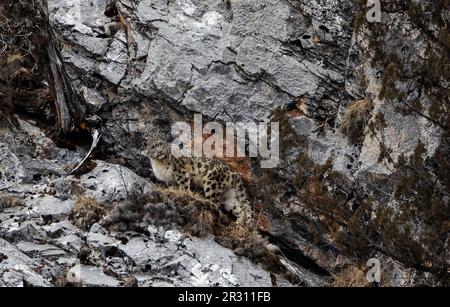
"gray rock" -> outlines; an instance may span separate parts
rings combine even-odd
[[[28,267],[23,265],[18,265],[11,269],[2,272],[2,264],[0,264],[0,278],[6,287],[51,287],[52,285],[50,282],[32,270]]]
[[[29,265],[34,265],[36,264],[35,260],[34,260],[22,252],[15,246],[5,240],[4,240],[0,238],[0,253],[4,256],[6,256],[6,260],[5,258],[1,263],[3,265],[7,264],[12,265],[20,264]]]
[[[54,197],[62,199],[60,200],[66,200],[72,197],[74,193],[74,189],[78,184],[79,180],[75,179],[70,176],[68,177],[64,177],[58,178],[52,181],[51,181],[49,185],[53,188],[54,188],[55,193]]]
[[[164,285],[185,286],[272,286],[270,274],[244,258],[238,257],[231,251],[217,244],[212,238],[204,239],[193,238],[187,239],[177,230],[170,230],[165,232],[164,236],[165,242],[159,244],[141,237],[132,238],[128,243],[118,247],[140,267],[151,272],[137,276],[140,286],[160,286]]]
[[[318,222],[303,204],[301,194],[310,189],[346,199],[341,205],[350,208],[344,215],[351,214],[362,198],[395,207],[395,199],[381,186],[382,197],[378,200],[367,179],[385,181],[395,171],[394,163],[379,162],[380,140],[392,151],[391,156],[395,162],[401,154],[410,157],[419,141],[426,144],[427,167],[434,168],[433,155],[441,142],[442,130],[423,116],[399,113],[393,102],[382,99],[381,91],[383,71],[373,64],[372,30],[364,25],[355,33],[355,1],[256,0],[236,1],[208,0],[116,0],[121,26],[113,29],[119,16],[108,18],[104,13],[106,1],[67,1],[47,0],[56,47],[63,40],[64,46],[60,51],[65,71],[86,107],[83,121],[101,130],[102,136],[98,157],[113,157],[128,167],[98,161],[98,166],[79,180],[65,175],[66,167],[81,161],[84,149],[71,150],[58,148],[34,120],[17,119],[18,126],[11,129],[0,111],[0,189],[25,201],[27,206],[20,208],[0,208],[0,236],[10,242],[0,241],[0,253],[7,258],[0,261],[0,286],[48,285],[46,278],[60,276],[62,271],[48,263],[48,259],[59,258],[54,262],[63,270],[75,265],[76,255],[85,243],[92,252],[89,259],[96,267],[75,266],[72,277],[85,285],[116,286],[120,282],[115,278],[104,275],[98,267],[102,266],[121,276],[134,273],[140,286],[271,286],[270,274],[210,239],[186,238],[176,229],[166,231],[149,226],[150,237],[132,232],[110,233],[95,223],[87,233],[76,228],[66,220],[75,200],[78,181],[87,195],[104,204],[135,200],[154,187],[143,178],[151,176],[148,158],[142,154],[143,140],[160,128],[167,133],[173,121],[192,119],[192,113],[199,113],[222,121],[259,120],[266,118],[281,106],[286,106],[290,124],[302,141],[303,146],[287,148],[286,162],[275,172],[286,185],[269,203],[280,216],[269,216],[272,238],[312,261],[320,270],[333,271],[340,248],[329,240],[330,234],[325,232],[319,247],[311,242],[313,236],[303,223],[303,217],[313,224]],[[421,63],[435,44],[429,37],[438,37],[438,25],[427,21],[418,28],[396,3],[385,3],[382,26],[389,25],[377,45],[388,55],[397,55],[411,66]],[[353,144],[340,128],[351,103],[362,98],[374,102],[365,127],[360,127],[363,143]],[[318,189],[312,184],[297,190],[298,157],[305,152],[314,165],[306,171],[311,177],[320,166],[331,160],[333,172],[324,175],[324,182],[331,178],[336,181]],[[420,101],[422,111],[428,114],[431,101],[426,90],[419,93],[417,81],[407,77],[417,72],[410,71],[394,84],[409,93],[401,99],[410,102]],[[307,268],[284,259],[286,265],[308,286],[326,286],[328,282]],[[367,126],[375,121],[377,114],[383,114],[387,125],[374,135]],[[389,265],[391,275],[411,274],[420,277],[420,272],[410,271],[400,266]],[[47,113],[32,109],[34,105],[22,106],[33,114]],[[32,270],[41,263],[47,263],[38,273]],[[397,285],[414,284],[413,277]],[[254,168],[253,178],[257,181],[259,170]],[[448,80],[440,80],[443,88],[447,88]],[[265,193],[256,199],[265,203]],[[335,221],[341,226],[349,221]],[[28,258],[21,250],[33,256]]]
[[[32,268],[37,267],[37,262],[22,252],[16,247],[8,242],[0,238],[0,253],[2,257],[2,261],[0,261],[0,282],[9,287],[21,287],[25,286],[40,287],[46,287],[51,286],[51,283],[35,272]]]
[[[83,244],[84,244],[84,240],[82,240],[79,236],[72,234],[70,235],[66,235],[59,238],[54,242],[57,246],[65,250],[73,252],[78,252]]]
[[[73,283],[80,283],[84,286],[93,287],[118,287],[121,283],[116,279],[103,273],[102,269],[97,267],[78,264],[72,268],[67,272],[67,281]]]
[[[113,39],[97,38],[97,30],[108,23],[103,14],[104,3],[89,9],[89,16],[75,17],[72,3],[61,3],[51,0],[48,7],[56,7],[51,13],[51,21],[65,36],[74,47],[64,49],[65,61],[72,66],[90,73],[97,70],[104,79],[116,85],[120,83],[127,89],[151,96],[161,96],[180,103],[194,111],[224,119],[261,119],[267,117],[276,106],[290,104],[297,101],[300,96],[305,95],[318,102],[323,97],[337,97],[332,89],[318,90],[326,82],[339,84],[344,81],[343,73],[345,69],[345,53],[335,45],[349,46],[353,27],[345,15],[352,7],[339,2],[336,20],[326,14],[330,5],[315,0],[313,4],[321,9],[311,9],[309,5],[284,1],[255,0],[228,4],[218,0],[198,1],[187,0],[172,2],[143,0],[136,4],[126,0],[117,1],[118,8],[128,20],[128,40],[122,31],[118,31]],[[333,52],[338,56],[330,60],[333,64],[324,68],[320,61]],[[312,51],[307,55],[302,53],[297,46]],[[92,59],[96,57],[103,58],[97,66]]]
[[[5,286],[10,287],[23,287],[24,285],[23,281],[22,276],[20,273],[12,271],[7,271],[2,273],[1,277],[0,277]]]
[[[117,32],[115,37],[110,45],[105,57],[107,62],[103,62],[99,65],[98,69],[100,74],[107,80],[114,84],[118,85],[125,75],[127,71],[127,67],[129,60],[127,47],[126,42],[126,36],[123,30]]]
[[[43,130],[34,125],[35,123],[19,119],[16,129],[0,135],[0,159],[2,163],[0,167],[0,189],[21,195],[34,194],[45,192],[48,182],[65,174],[64,165],[71,163],[79,159],[79,154],[68,150],[58,148],[52,140],[46,136]]]
[[[144,188],[146,185],[146,181],[125,167],[118,165],[109,164],[101,161],[97,161],[98,163],[96,168],[91,173],[81,176],[81,185],[87,190],[85,194],[87,196],[93,197],[101,203],[111,203],[115,201],[126,200],[143,193]]]
[[[167,256],[171,257],[173,256],[166,252],[170,250],[170,246],[163,246],[142,237],[132,238],[132,239],[124,245],[119,246],[119,249],[124,252],[127,256],[131,258],[135,264],[142,268],[148,265],[154,264]]]
[[[427,145],[426,157],[432,157],[439,145],[439,142],[442,131],[437,127],[424,118],[413,114],[406,116],[399,113],[390,105],[377,100],[375,104],[375,108],[373,112],[374,116],[379,112],[383,114],[388,126],[375,137],[370,134],[366,134],[359,158],[359,172],[363,173],[368,172],[387,175],[391,174],[394,168],[392,164],[379,163],[378,159],[381,150],[379,138],[382,132],[384,136],[386,146],[392,150],[391,156],[395,163],[401,153],[407,156],[412,155],[419,141]]]
[[[79,259],[78,259],[75,257],[60,257],[55,263],[59,265],[64,266],[64,267],[69,268],[73,267],[77,264],[79,264]]]
[[[33,240],[38,241],[44,241],[48,239],[46,234],[42,227],[38,225],[38,221],[34,220],[25,220],[24,222],[20,222],[24,219],[28,217],[23,215],[18,219],[9,219],[5,221],[0,224],[0,232],[4,238],[8,239],[12,241],[24,240],[31,241]]]
[[[325,287],[328,285],[326,279],[315,274],[309,271],[305,268],[298,265],[287,259],[283,258],[282,257],[281,262],[282,264],[298,278],[299,278],[302,284],[302,286],[311,287]]]
[[[91,88],[85,87],[83,87],[82,92],[85,100],[92,113],[94,113],[100,110],[103,105],[107,102],[106,98],[105,98],[99,94],[97,90]]]
[[[220,246],[211,238],[205,240],[201,240],[196,238],[188,239],[183,242],[187,253],[193,256],[196,260],[182,264],[192,274],[191,281],[193,286],[239,286],[262,287],[271,287],[272,285],[270,274],[259,267],[253,264],[247,259],[238,257],[231,251]]]
[[[0,168],[0,187],[2,190],[14,184],[21,183],[26,176],[26,171],[20,160],[18,158],[11,150],[7,143],[0,143],[0,161],[2,161]]]
[[[86,241],[89,246],[94,249],[99,250],[104,250],[111,247],[115,247],[118,245],[118,241],[107,234],[106,230],[102,228],[99,224],[95,224],[91,227],[90,231],[87,236]]]
[[[79,229],[74,226],[71,222],[67,220],[63,220],[63,221],[58,222],[47,225],[42,226],[42,229],[46,232],[48,236],[52,238],[56,238],[60,237],[64,235],[73,234],[79,233]]]
[[[28,255],[32,256],[34,258],[40,257],[53,259],[58,258],[62,256],[65,256],[66,252],[60,249],[53,245],[49,244],[38,244],[30,242],[29,242],[22,241],[18,242],[17,246],[20,250]]]
[[[70,199],[63,201],[59,199],[52,196],[45,196],[41,198],[37,198],[30,201],[30,205],[32,206],[32,210],[37,214],[44,217],[50,217],[54,220],[58,220],[66,218],[70,213],[74,205],[74,201]]]
[[[330,159],[333,163],[333,169],[341,173],[350,175],[357,165],[354,164],[358,156],[358,149],[351,144],[340,131],[332,131],[328,130],[322,131],[317,123],[312,119],[304,117],[293,118],[290,122],[299,136],[308,139],[308,147],[307,149],[308,157],[312,159],[316,164],[323,165]]]
[[[116,85],[118,85],[122,79],[125,75],[127,66],[124,64],[118,64],[112,61],[110,62],[101,62],[98,68],[100,76],[101,75],[107,80],[112,83]]]
[[[92,28],[93,28],[102,26],[110,20],[103,14],[105,6],[105,2],[97,1],[87,2],[67,1],[63,4],[56,1],[49,1],[48,4],[49,12],[52,12],[51,16],[52,21],[63,26],[67,26],[72,28],[77,32],[83,34],[93,34]]]
[[[34,183],[39,182],[45,178],[55,176],[61,176],[65,174],[65,172],[59,164],[54,161],[46,159],[41,158],[37,159],[28,157],[24,156],[26,157],[22,157],[21,161],[23,165],[27,171],[27,177],[24,179],[26,183]]]

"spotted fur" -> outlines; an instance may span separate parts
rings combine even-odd
[[[168,184],[177,186],[186,191],[191,191],[191,186],[196,186],[202,188],[205,196],[208,200],[221,203],[225,210],[229,211],[237,218],[237,223],[248,225],[253,222],[252,211],[243,182],[239,173],[231,168],[227,163],[217,159],[182,157],[178,158],[167,152],[158,151],[157,154],[150,155],[153,171],[157,179]]]

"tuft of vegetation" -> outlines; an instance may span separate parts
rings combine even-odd
[[[271,272],[285,275],[286,278],[292,281],[295,279],[282,265],[278,256],[267,248],[267,241],[262,238],[258,231],[257,231],[243,227],[225,227],[218,236],[219,242],[224,246],[234,251],[237,256],[244,256],[257,263],[262,264],[265,268]]]
[[[204,237],[217,231],[216,226],[223,225],[228,225],[232,222],[228,217],[221,212],[217,205],[208,201],[198,194],[170,187],[168,188],[156,188],[154,192],[145,195],[122,203],[115,204],[113,208],[105,217],[102,221],[103,225],[111,229],[122,231],[131,230],[141,232],[145,232],[146,227],[150,224],[158,226],[169,227],[172,225],[178,225],[187,233],[199,237]]]
[[[158,188],[138,199],[131,201],[115,204],[112,210],[102,219],[101,224],[107,228],[122,231],[131,230],[146,233],[148,225],[154,225],[158,227],[170,227],[177,224],[186,234],[198,237],[205,237],[212,234],[220,244],[233,250],[239,255],[244,256],[262,265],[268,270],[275,273],[286,274],[286,278],[292,278],[282,265],[277,255],[268,250],[266,242],[261,236],[258,231],[237,225],[233,222],[231,217],[220,209],[218,205],[206,200],[198,194],[184,191],[170,187],[168,188]]]
[[[43,113],[52,107],[53,100],[48,87],[44,82],[47,77],[47,67],[48,59],[45,48],[46,41],[42,34],[43,21],[38,12],[37,5],[34,1],[16,0],[8,0],[0,6],[0,116],[15,124],[10,115],[15,110],[35,115],[48,115],[54,112]]]
[[[428,278],[424,283],[444,286],[448,285],[449,278],[447,249],[450,230],[448,219],[450,215],[450,205],[448,201],[449,181],[447,175],[433,167],[450,166],[450,155],[442,155],[442,150],[438,150],[433,158],[434,165],[425,159],[426,149],[425,145],[419,142],[412,156],[408,158],[402,155],[396,164],[394,173],[382,184],[387,188],[384,192],[385,197],[375,203],[371,197],[362,201],[337,238],[342,250],[349,255],[357,256],[362,259],[367,259],[376,250],[400,262],[407,267],[428,273]]]
[[[374,223],[375,230],[381,234],[383,242],[382,247],[390,254],[394,254],[403,263],[424,272],[429,272],[440,282],[446,283],[449,279],[448,266],[448,253],[447,248],[450,230],[448,219],[450,215],[450,205],[448,199],[448,176],[434,172],[427,164],[425,159],[426,149],[425,145],[419,142],[412,156],[408,158],[401,156],[396,166],[396,170],[391,179],[395,198],[399,209],[384,207],[378,209]],[[450,164],[450,157],[446,156],[434,161],[443,166]]]
[[[88,231],[92,225],[100,221],[105,214],[106,210],[103,205],[99,203],[96,199],[84,196],[79,196],[76,200],[75,204],[68,218],[73,222],[73,224],[77,227],[83,230]]]
[[[363,265],[357,264],[355,265],[349,266],[338,272],[332,275],[331,286],[340,288],[345,287],[375,287],[373,286],[382,287],[392,287],[392,281],[388,277],[384,270],[381,271],[381,278],[380,283],[375,284],[369,282],[367,278],[367,274],[368,268]]]
[[[198,237],[205,237],[218,231],[221,225],[229,225],[232,220],[222,212],[217,204],[208,201],[199,194],[168,187],[167,189],[162,189],[152,195],[151,201],[145,206],[146,214],[144,218],[144,222],[154,224],[159,226],[175,224],[181,227],[185,232]]]
[[[333,287],[370,287],[372,284],[368,282],[366,276],[366,272],[361,268],[357,266],[352,266],[344,270],[333,275],[331,285]]]
[[[371,113],[373,109],[373,103],[368,100],[358,100],[353,102],[347,107],[346,112],[342,120],[340,127],[341,131],[347,136],[354,145],[362,145],[364,137],[365,128],[370,118]]]
[[[373,65],[379,68],[381,73],[381,86],[380,97],[393,104],[398,111],[404,115],[415,114],[424,118],[445,131],[450,129],[450,91],[448,85],[450,81],[450,26],[449,21],[444,12],[448,12],[450,5],[448,1],[441,0],[426,2],[410,2],[404,6],[404,23],[409,23],[414,30],[420,31],[420,39],[426,42],[426,49],[423,56],[418,57],[415,53],[401,53],[397,51],[412,47],[400,44],[409,41],[408,37],[389,41],[385,41],[387,32],[393,32],[392,24],[369,24],[369,49],[372,53]],[[415,93],[419,95],[410,95]]]
[[[287,155],[283,156],[283,169],[290,168],[295,171],[295,176],[290,180],[283,177],[273,170],[268,170],[267,180],[270,180],[270,188],[273,194],[267,201],[287,202],[291,207],[295,204],[298,208],[285,217],[291,222],[295,220],[300,232],[320,249],[332,242],[336,252],[356,261],[369,259],[377,253],[381,253],[398,261],[407,267],[429,273],[425,284],[446,285],[449,279],[446,263],[446,247],[448,243],[449,225],[448,221],[450,181],[447,174],[450,167],[450,135],[445,133],[440,146],[431,159],[426,157],[426,147],[419,143],[412,157],[401,156],[397,164],[392,158],[392,150],[386,145],[384,133],[387,123],[382,113],[377,113],[367,125],[369,133],[379,140],[381,149],[379,162],[388,161],[394,168],[393,176],[380,178],[375,177],[363,189],[360,182],[349,182],[344,176],[333,171],[333,164],[331,159],[324,165],[317,165],[308,156],[306,148],[296,147],[299,143],[306,144],[302,138],[287,128],[287,134],[281,134],[282,138],[281,142],[288,145],[283,150]],[[341,276],[335,272],[335,285],[358,284],[358,278],[348,278],[354,274],[361,276],[361,272],[352,271],[341,273],[348,276]],[[256,185],[269,189],[263,182],[264,175]],[[292,155],[291,148],[296,148],[296,155]],[[366,104],[363,110],[370,109]]]
[[[14,196],[5,193],[1,193],[0,191],[0,212],[3,212],[5,209],[20,206],[25,206],[24,202],[18,198]]]
[[[403,18],[419,35],[419,39],[426,43],[425,52],[420,56],[414,53],[398,53],[404,46],[394,44],[408,41],[407,37],[386,41],[386,33],[395,31],[390,24],[380,24],[368,25],[370,32],[370,49],[373,53],[373,64],[382,71],[380,97],[393,105],[397,111],[404,115],[420,116],[441,130],[442,135],[439,146],[432,157],[427,157],[427,147],[419,141],[412,155],[408,157],[401,155],[395,164],[391,156],[392,150],[385,145],[383,131],[387,124],[382,115],[377,115],[369,125],[370,133],[379,140],[381,149],[379,162],[388,161],[394,168],[394,172],[383,185],[387,187],[386,194],[392,194],[391,198],[385,199],[386,203],[377,205],[369,201],[361,207],[363,212],[361,216],[375,216],[370,227],[358,227],[356,222],[353,228],[356,233],[346,233],[347,238],[357,235],[366,244],[374,246],[386,254],[408,266],[429,274],[431,282],[443,285],[448,284],[449,276],[447,271],[448,263],[445,250],[448,245],[449,224],[448,226],[450,188],[448,171],[450,165],[450,93],[448,85],[450,81],[450,26],[448,16],[444,15],[450,10],[450,2],[443,0],[435,1],[411,1],[400,8],[404,10]]]

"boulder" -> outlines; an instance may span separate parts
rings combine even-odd
[[[127,168],[122,166],[106,163],[102,161],[97,161],[97,165],[95,169],[81,177],[80,183],[86,191],[85,195],[94,198],[101,203],[111,203],[115,201],[127,200],[133,197],[137,197],[142,194],[147,183],[146,181]]]

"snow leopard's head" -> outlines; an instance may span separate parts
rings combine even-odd
[[[171,155],[171,145],[166,143],[163,141],[158,141],[156,142],[152,142],[148,144],[147,145],[145,151],[148,156],[152,159],[163,161],[169,159]]]

